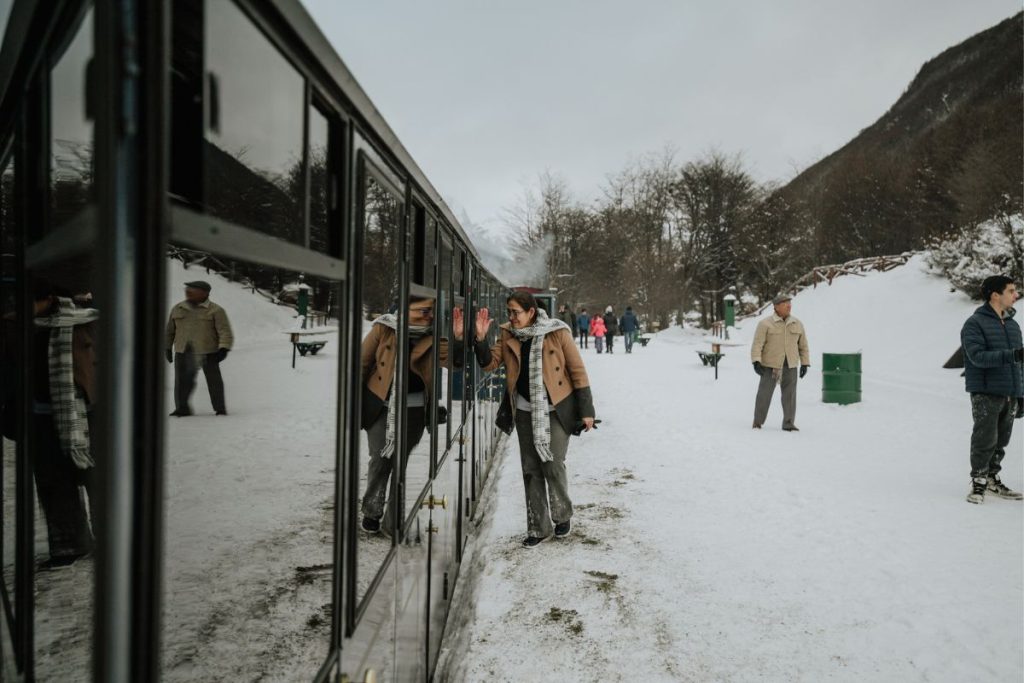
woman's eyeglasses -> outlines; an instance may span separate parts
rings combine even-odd
[[[506,311],[507,317],[511,319],[516,318],[527,311],[521,310],[507,309]]]
[[[412,308],[409,312],[416,313],[422,316],[427,317],[433,317],[435,311],[431,308]]]

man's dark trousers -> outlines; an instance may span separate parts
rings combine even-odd
[[[178,414],[191,414],[189,400],[195,387],[197,373],[201,366],[204,373],[210,396],[211,402],[215,412],[226,412],[224,386],[218,362],[215,358],[215,354],[195,354],[188,352],[184,353],[175,353],[174,359],[175,375],[175,409]]]
[[[1001,462],[1005,454],[1005,447],[1010,443],[1017,398],[976,393],[971,393],[971,400],[974,425],[971,440],[971,477],[991,477],[997,475],[1001,469]]]

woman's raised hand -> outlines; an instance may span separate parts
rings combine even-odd
[[[457,340],[462,340],[464,335],[464,316],[462,308],[457,306],[452,310],[453,332],[454,338]]]
[[[480,309],[477,313],[475,324],[476,339],[480,341],[484,340],[491,325],[494,320],[490,318],[488,309],[485,307]]]

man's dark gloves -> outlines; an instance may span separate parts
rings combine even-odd
[[[1024,347],[1018,349],[1014,352],[1015,358],[1017,362],[1024,362]]]
[[[165,356],[168,363],[173,363],[173,350],[168,348],[165,352]]]
[[[1016,413],[1015,418],[1018,419],[1024,418],[1024,397],[1017,397],[1017,409]]]
[[[759,361],[753,361],[753,367],[756,374],[762,375],[764,369],[762,365]]]
[[[807,373],[809,366],[807,365],[801,365],[799,372],[799,378],[804,378],[804,377]]]
[[[219,362],[223,362],[226,358],[229,350],[224,348],[219,348],[213,355],[214,360],[219,363]]]

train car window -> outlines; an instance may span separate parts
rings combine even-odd
[[[162,679],[169,681],[202,680],[310,680],[328,658],[331,639],[338,428],[339,328],[340,284],[336,281],[172,245],[167,263],[165,314],[165,403],[170,413],[165,425],[165,530]]]
[[[426,211],[423,206],[414,202],[412,209],[412,221],[411,281],[416,284],[427,285],[427,273],[424,260],[426,233]]]
[[[464,400],[467,388],[472,381],[467,368],[462,367],[452,370],[452,403],[449,418],[451,425],[451,434],[455,434],[463,424],[465,407]],[[464,307],[465,301],[465,292],[463,285],[464,253],[461,248],[456,247],[451,257],[452,267],[452,273],[450,286],[452,291],[452,308]]]
[[[440,314],[436,323],[444,333],[450,335],[451,325],[452,298],[451,293],[452,246],[449,236],[441,236],[438,275],[438,283],[439,301],[438,310]],[[445,407],[445,429],[439,429],[437,449],[439,461],[443,459],[452,437],[452,390],[453,374],[447,367],[439,365],[439,376],[438,387],[444,389],[443,396],[439,391],[439,403]]]
[[[218,217],[294,243],[305,244],[304,206],[306,185],[303,158],[305,103],[305,83],[303,78],[235,4],[228,0],[208,0],[204,6],[206,123],[204,153],[204,193],[207,210]]]
[[[90,9],[83,17],[71,41],[52,67],[49,80],[50,153],[49,218],[40,228],[46,233],[77,221],[82,225],[94,223],[94,214],[91,208],[94,202],[93,171],[93,123],[86,111],[87,71],[93,52],[93,13]],[[29,239],[43,237],[36,230]]]
[[[0,599],[0,618],[12,616],[15,605],[14,582],[15,569],[16,501],[16,413],[14,405],[18,389],[17,373],[23,362],[20,352],[20,342],[14,322],[17,314],[17,274],[16,257],[17,243],[14,210],[14,187],[15,173],[13,157],[8,157],[0,168],[0,327],[0,417],[0,515],[3,519],[0,528],[0,568],[2,592]]]
[[[35,674],[36,680],[71,680],[89,675],[92,667],[94,591],[94,561],[95,537],[102,532],[93,525],[97,489],[96,466],[100,454],[92,446],[90,424],[99,399],[95,382],[101,371],[96,366],[98,321],[102,313],[102,302],[93,301],[94,270],[91,255],[61,260],[29,274],[34,321],[24,358],[27,366],[28,399],[33,407],[25,430],[38,507],[35,519],[34,644]],[[50,353],[59,347],[64,353]]]
[[[436,287],[436,258],[437,222],[432,216],[428,215],[425,224],[423,243],[422,259],[424,278],[424,284],[429,287]]]
[[[309,172],[309,248],[336,256],[340,254],[335,244],[338,240],[332,239],[329,230],[329,221],[333,207],[332,201],[333,193],[330,183],[329,164],[329,152],[330,127],[328,118],[315,106],[310,106],[309,112],[308,158]]]
[[[450,363],[453,344],[446,334],[440,332],[435,335],[436,291],[417,287],[410,294],[408,301],[409,341],[408,350],[407,412],[407,455],[403,463],[400,489],[403,493],[403,499],[406,521],[418,512],[417,502],[429,483],[431,442],[429,435],[435,428],[430,422],[436,392],[434,388],[435,343],[436,347],[436,363],[443,365]]]
[[[395,525],[393,491],[397,489],[391,477],[394,463],[401,457],[396,452],[398,431],[411,422],[398,412],[398,395],[394,392],[400,322],[406,317],[407,302],[400,301],[399,262],[401,234],[403,222],[403,202],[374,176],[364,171],[361,181],[361,213],[363,250],[362,273],[363,292],[360,318],[362,322],[360,443],[358,464],[359,512],[354,518],[360,520],[355,572],[356,604],[361,604],[390,552]],[[416,308],[429,308],[426,304]]]

